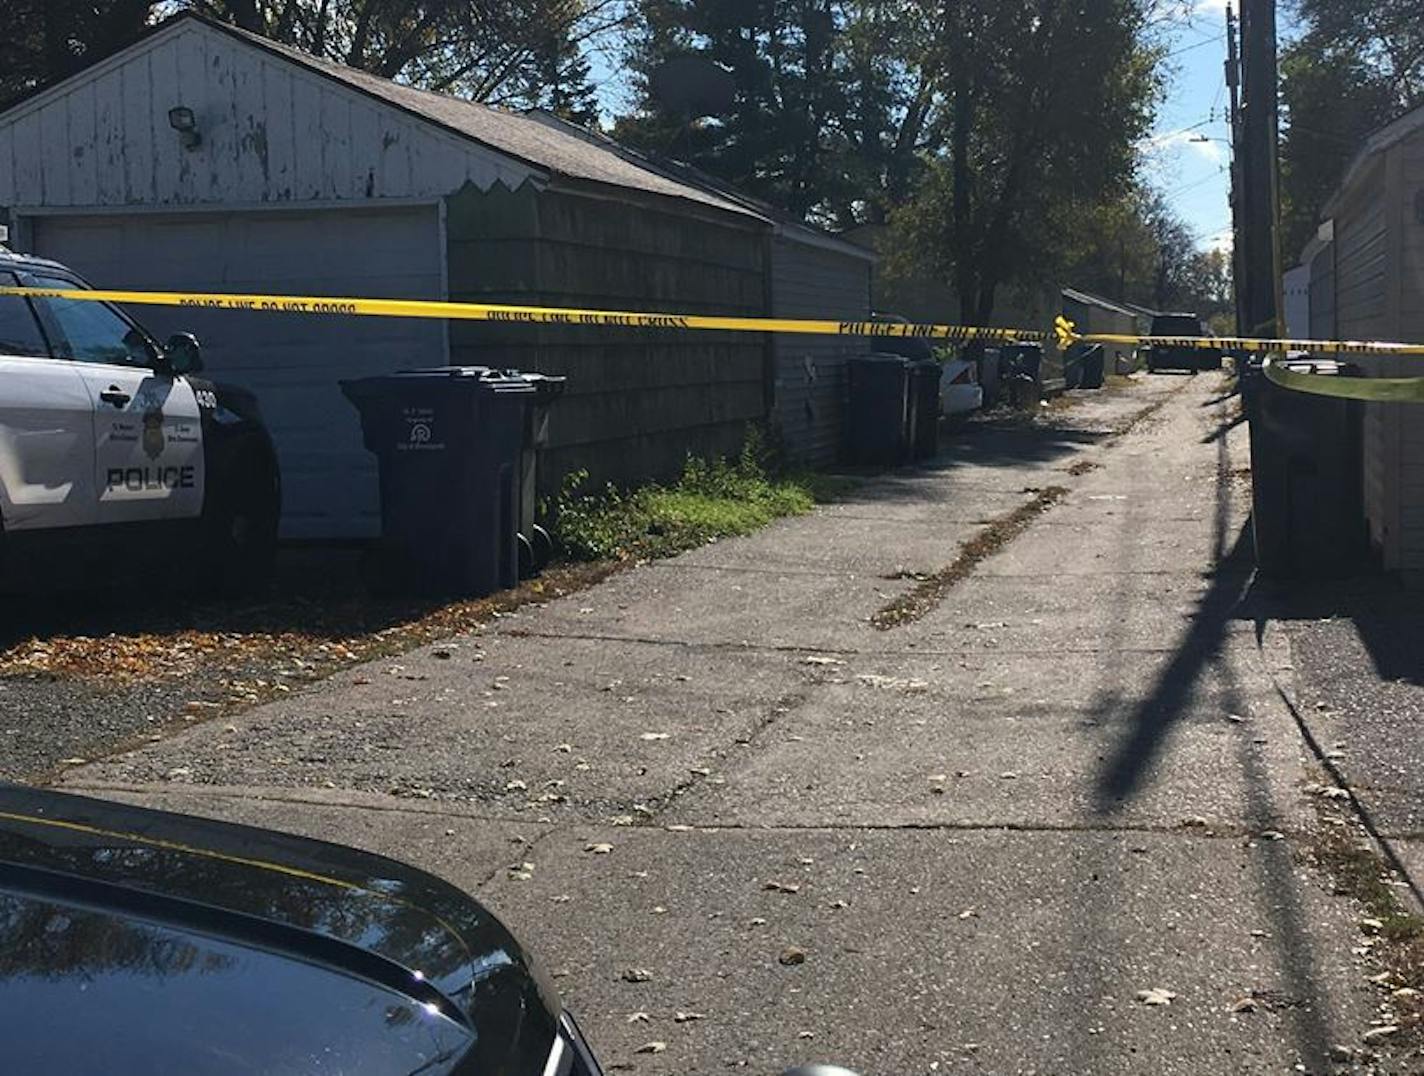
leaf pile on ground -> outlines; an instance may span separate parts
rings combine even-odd
[[[613,571],[613,564],[561,565],[513,590],[475,600],[456,601],[378,600],[368,597],[357,580],[302,573],[312,585],[275,588],[280,595],[263,601],[186,607],[161,603],[138,609],[84,605],[53,613],[39,631],[20,612],[9,615],[11,644],[0,650],[0,677],[31,677],[84,681],[111,687],[203,677],[194,694],[217,685],[234,701],[248,701],[285,690],[284,681],[312,681],[347,666],[474,630],[497,614],[531,602],[549,600],[596,583]]]

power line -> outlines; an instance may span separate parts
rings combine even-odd
[[[1183,54],[1208,45],[1218,43],[1226,40],[1224,31],[1222,34],[1187,45],[1168,53],[1165,58],[1170,59]]]
[[[1210,182],[1218,180],[1227,170],[1220,167],[1216,172],[1198,180],[1165,192],[1164,197],[1172,198],[1198,188]]]

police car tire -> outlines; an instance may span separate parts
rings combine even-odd
[[[263,461],[256,466],[246,459],[247,467],[239,466],[230,469],[231,481],[222,483],[223,492],[205,509],[204,518],[208,589],[224,596],[239,596],[261,587],[270,578],[275,558],[280,507],[271,465]]]

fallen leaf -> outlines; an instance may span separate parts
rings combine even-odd
[[[591,843],[587,845],[583,851],[598,855],[605,855],[611,853],[614,845],[604,842],[598,843]]]
[[[1282,832],[1274,830],[1268,830],[1259,834],[1260,839],[1268,841],[1280,841],[1285,839],[1285,835]]]
[[[772,880],[765,883],[763,887],[764,890],[789,894],[794,894],[798,893],[800,889],[800,885],[795,883],[786,883]]]
[[[690,1012],[676,1011],[673,1018],[675,1023],[683,1023],[705,1019],[705,1014],[698,1012]]]
[[[1166,989],[1158,987],[1140,991],[1136,995],[1137,1000],[1145,1005],[1152,1006],[1165,1006],[1170,1004],[1178,995]]]
[[[755,917],[749,920],[748,925],[753,926],[753,927],[766,925],[767,921],[765,918],[759,917]]]
[[[642,1054],[657,1054],[666,1051],[666,1043],[659,1041],[651,1041],[636,1048],[635,1053]]]
[[[1017,772],[1008,771],[1000,774],[1000,778],[1004,780],[1016,780],[1019,776]]]
[[[815,1033],[810,1031],[803,1031],[798,1033],[798,1039],[806,1040],[815,1039]]]
[[[1258,1004],[1255,998],[1250,996],[1245,996],[1235,1002],[1230,1006],[1229,1011],[1233,1013],[1252,1013],[1256,1011]]]
[[[649,1023],[651,1019],[647,1012],[637,1011],[629,1014],[626,1018],[626,1023]]]
[[[785,966],[795,966],[803,964],[807,958],[807,953],[798,947],[792,946],[788,946],[778,957],[779,963]]]
[[[634,983],[642,983],[651,981],[653,977],[651,972],[645,969],[639,968],[631,968],[623,970],[620,977],[623,981]]]
[[[634,817],[631,815],[617,815],[610,818],[611,825],[618,827],[625,827],[634,825]]]
[[[640,735],[640,739],[644,741],[662,741],[670,738],[670,734],[663,732],[645,732]]]
[[[978,917],[978,912],[974,909],[967,909],[960,912],[958,916],[959,920],[966,920]]]

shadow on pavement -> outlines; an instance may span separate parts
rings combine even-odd
[[[1248,713],[1248,703],[1231,656],[1224,648],[1229,623],[1245,618],[1253,592],[1254,556],[1250,520],[1230,539],[1232,485],[1226,439],[1218,439],[1212,582],[1180,646],[1148,695],[1134,706],[1126,720],[1127,733],[1110,757],[1098,783],[1099,812],[1110,816],[1139,790],[1153,765],[1162,755],[1174,726],[1190,715],[1193,694],[1204,677],[1215,676],[1225,705],[1234,713]],[[1292,850],[1286,842],[1259,842],[1251,857],[1257,873],[1258,907],[1271,921],[1277,969],[1289,992],[1266,991],[1259,1003],[1289,1013],[1295,1045],[1310,1072],[1328,1068],[1333,1037],[1328,1000],[1301,901]],[[1275,816],[1266,761],[1253,737],[1242,735],[1236,746],[1246,802],[1228,806],[1255,833],[1273,826]]]
[[[1312,622],[1340,620],[1349,621],[1373,664],[1373,671],[1380,680],[1424,686],[1424,650],[1418,643],[1424,636],[1424,606],[1417,593],[1405,592],[1397,578],[1382,573],[1335,581],[1259,582],[1252,588],[1246,610],[1261,629],[1267,620]]]
[[[0,608],[0,651],[28,639],[81,634],[93,637],[112,635],[167,635],[190,630],[245,634],[298,632],[314,638],[339,639],[371,634],[416,619],[441,607],[440,600],[375,600],[368,595],[360,576],[360,551],[351,547],[301,546],[285,548],[279,554],[274,581],[259,595],[240,599],[199,601],[177,589],[139,579],[105,588],[8,597]]]
[[[1248,590],[1252,571],[1253,553],[1249,520],[1215,566],[1211,587],[1201,601],[1186,634],[1168,666],[1149,695],[1136,705],[1127,723],[1129,733],[1118,746],[1098,782],[1099,810],[1107,814],[1133,795],[1163,749],[1173,726],[1187,715],[1195,687],[1209,664],[1219,657],[1229,622],[1240,617],[1239,605]]]

